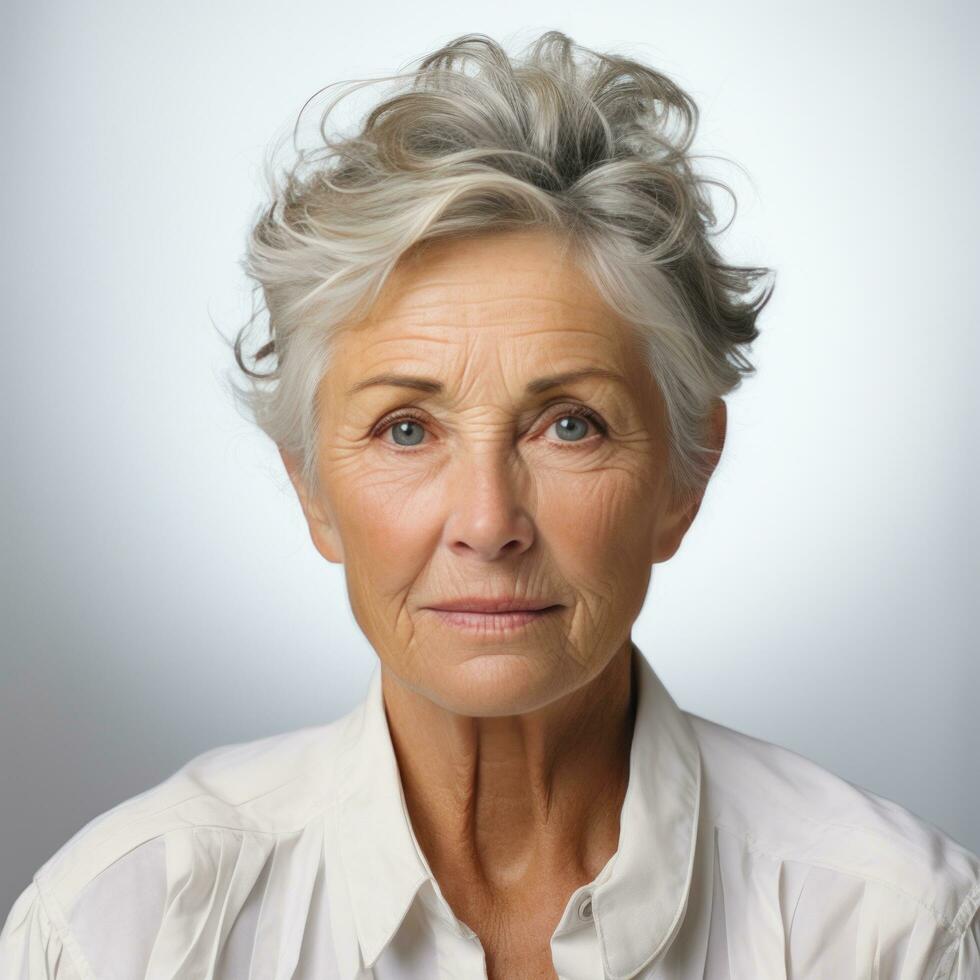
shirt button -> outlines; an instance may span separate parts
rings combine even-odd
[[[585,921],[590,921],[593,917],[592,900],[591,896],[587,896],[580,904],[578,910],[579,918]]]

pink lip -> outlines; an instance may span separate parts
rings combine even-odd
[[[484,612],[464,610],[450,610],[430,608],[446,625],[469,632],[495,636],[526,627],[530,624],[550,615],[562,607],[553,605],[547,608],[498,612]]]
[[[504,597],[497,598],[465,597],[460,599],[445,601],[432,606],[424,607],[438,611],[455,611],[475,613],[492,614],[545,610],[558,604],[547,600],[523,600]]]

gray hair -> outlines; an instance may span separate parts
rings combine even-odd
[[[242,354],[244,335],[262,310],[260,304],[234,340],[234,354],[248,384],[234,393],[266,434],[299,462],[305,487],[317,494],[318,388],[329,365],[332,334],[367,314],[395,265],[410,249],[436,239],[535,226],[552,230],[609,306],[637,330],[646,362],[665,401],[669,444],[669,490],[677,500],[695,499],[702,492],[717,458],[705,441],[710,410],[755,369],[741,349],[757,338],[756,318],[771,297],[772,285],[754,300],[746,296],[767,268],[725,265],[709,240],[716,219],[705,187],[713,183],[734,196],[726,184],[694,173],[690,149],[699,119],[693,98],[665,75],[629,58],[594,52],[558,31],[546,31],[515,60],[485,34],[465,34],[423,58],[415,71],[347,83],[321,114],[317,146],[302,150],[278,183],[267,156],[265,173],[271,196],[252,226],[243,268],[265,301],[270,339],[254,356],[257,363],[273,356],[276,365],[264,374],[246,367]],[[360,130],[349,136],[327,136],[326,119],[342,97],[366,85],[393,78],[399,85],[367,113]],[[679,133],[670,138],[672,116],[679,122]]]

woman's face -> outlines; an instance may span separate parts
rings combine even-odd
[[[506,715],[534,710],[588,682],[623,648],[644,601],[653,564],[672,556],[698,508],[672,509],[667,498],[667,445],[663,404],[629,329],[613,315],[576,267],[560,260],[555,240],[544,230],[531,230],[434,243],[400,263],[368,318],[336,335],[333,361],[318,391],[320,496],[310,500],[297,480],[294,462],[283,456],[301,500],[315,546],[330,561],[343,563],[353,614],[384,665],[406,685],[449,710],[472,715]],[[469,597],[527,600],[554,607],[521,626],[490,616],[459,625],[431,607]],[[426,379],[414,388],[404,379]]]

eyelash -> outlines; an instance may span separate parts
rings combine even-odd
[[[562,410],[549,421],[549,427],[557,421],[567,416],[584,418],[592,423],[602,436],[607,434],[607,430],[600,416],[593,410],[583,405],[572,403],[559,406]],[[372,436],[377,437],[384,433],[396,423],[404,419],[408,419],[422,423],[426,422],[425,417],[418,411],[410,408],[406,408],[395,412],[382,419],[372,431]],[[581,445],[588,440],[582,440],[577,443],[573,442],[567,444],[568,446]],[[399,447],[397,451],[415,451],[408,447]]]

